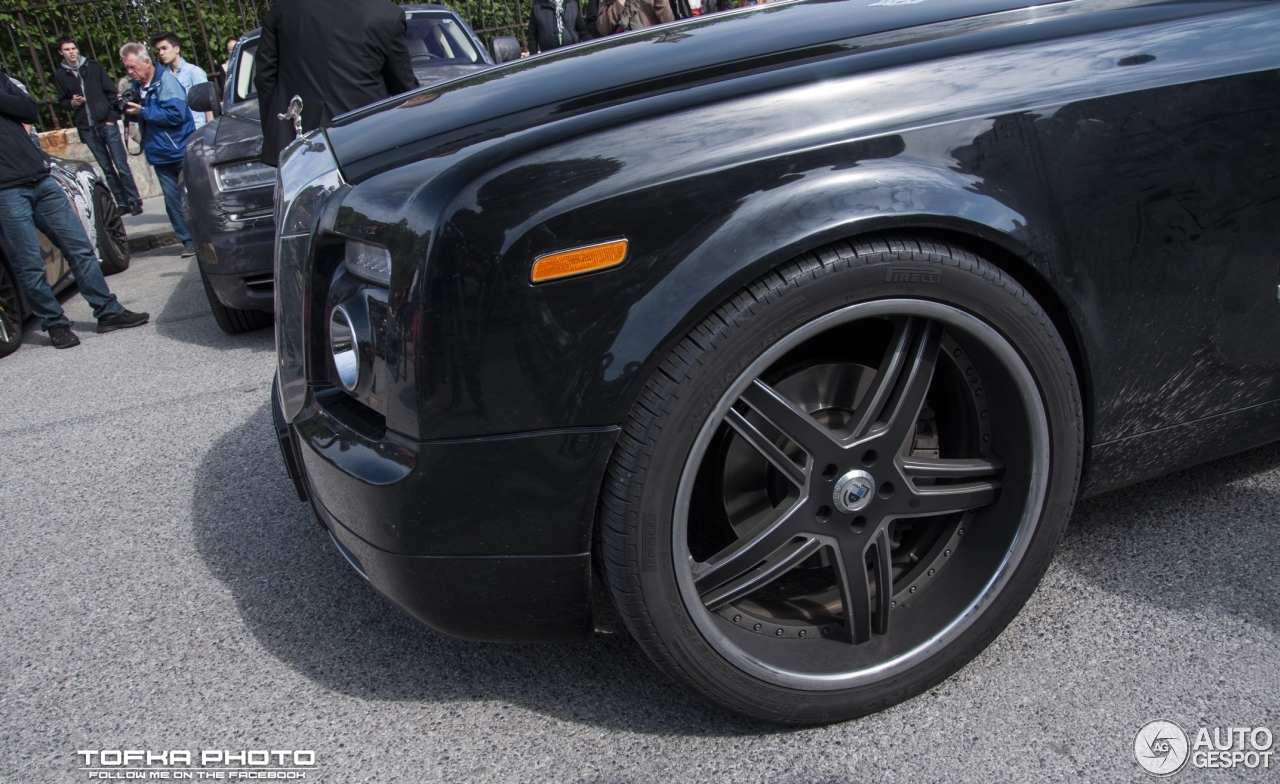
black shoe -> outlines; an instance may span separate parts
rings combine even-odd
[[[80,341],[68,324],[56,324],[48,328],[48,333],[52,346],[57,349],[66,349],[80,345]]]
[[[136,313],[126,310],[119,314],[105,316],[99,319],[97,330],[100,334],[120,329],[136,327],[147,323],[149,319],[149,313]]]
[[[132,202],[129,206],[129,211],[133,217],[144,213],[142,200]]]
[[[122,203],[117,203],[117,213],[121,215],[127,214],[131,212],[131,208],[128,204]]]
[[[181,255],[183,258],[192,256],[196,254],[196,247],[192,244],[185,245]]]

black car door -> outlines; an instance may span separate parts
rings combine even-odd
[[[1113,68],[1150,69],[1154,85],[1069,104],[1035,121],[1050,199],[1059,213],[1069,283],[1103,327],[1085,340],[1094,370],[1095,441],[1101,442],[1190,421],[1280,398],[1280,154],[1276,133],[1280,126],[1280,8],[1274,4],[1169,29],[1149,29],[1133,35],[1130,51],[1117,53]]]

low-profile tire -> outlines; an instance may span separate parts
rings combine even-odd
[[[981,652],[1023,607],[1049,564],[1074,505],[1083,452],[1082,408],[1070,356],[1052,322],[1027,292],[995,266],[957,247],[908,237],[871,237],[827,246],[792,260],[733,295],[682,340],[655,370],[626,421],[606,476],[599,532],[608,587],[627,626],[647,654],[673,679],[730,711],[759,720],[789,724],[831,723],[883,709],[934,686]]]
[[[215,320],[219,327],[228,334],[239,334],[264,328],[272,324],[272,315],[256,310],[244,310],[227,307],[219,301],[207,275],[201,268],[200,273],[201,280]]]
[[[18,282],[5,263],[0,262],[0,357],[4,357],[16,351],[22,343],[24,320]]]
[[[93,191],[93,199],[99,257],[101,269],[104,275],[113,275],[128,269],[131,258],[127,233],[113,196],[105,186],[98,184]]]

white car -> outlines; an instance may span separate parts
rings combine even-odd
[[[105,184],[88,163],[54,159],[51,174],[64,190],[90,241],[97,249],[103,275],[112,275],[128,268],[130,260],[128,238],[114,199]],[[0,358],[12,353],[21,345],[25,320],[30,310],[13,269],[7,244],[0,234]],[[38,233],[48,281],[55,293],[74,283],[69,265],[56,245],[42,233]]]

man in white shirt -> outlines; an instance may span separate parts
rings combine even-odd
[[[152,39],[152,44],[158,54],[160,62],[173,73],[185,90],[189,92],[192,86],[209,81],[206,72],[197,66],[182,59],[180,52],[180,40],[174,32],[166,32]],[[199,112],[192,110],[191,115],[197,129],[213,118],[209,112]]]

